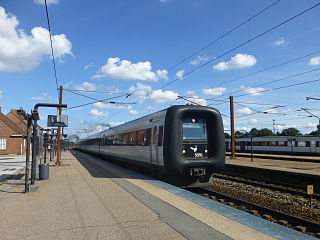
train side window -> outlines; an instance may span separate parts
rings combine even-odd
[[[310,147],[310,141],[306,141],[306,147]]]
[[[286,146],[286,142],[284,141],[278,141],[278,146]]]
[[[121,137],[121,143],[122,145],[126,145],[129,144],[129,135],[127,132],[126,134],[122,134]]]
[[[156,144],[157,131],[157,127],[155,125],[153,128],[153,133],[152,144]]]
[[[277,142],[275,141],[271,141],[267,143],[270,143],[267,145],[272,146],[277,146]]]
[[[320,141],[316,141],[316,147],[319,147],[320,145]]]
[[[129,145],[137,145],[137,132],[132,132],[130,133],[129,134]]]
[[[163,126],[160,126],[159,129],[158,142],[158,146],[162,146],[163,134]]]
[[[296,144],[297,147],[306,147],[306,142],[302,141],[297,141]]]
[[[147,130],[141,130],[137,132],[137,143],[139,146],[143,146],[145,145],[146,131]]]

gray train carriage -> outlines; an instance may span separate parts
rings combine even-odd
[[[253,151],[256,153],[293,154],[294,155],[320,155],[320,136],[267,136],[265,137],[253,137],[252,139]],[[251,137],[244,137],[242,138],[236,138],[235,143],[235,148],[237,152],[251,152]],[[231,151],[231,144],[230,146],[231,139],[226,139],[226,151]]]
[[[149,169],[154,173],[164,177],[170,182],[182,187],[195,187],[207,185],[212,183],[214,171],[223,169],[225,162],[225,143],[222,120],[221,116],[218,110],[212,108],[192,105],[180,105],[170,107],[166,109],[132,121],[80,140],[79,145],[80,150],[99,155],[110,159],[141,168],[145,168]]]

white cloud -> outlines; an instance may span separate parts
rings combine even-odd
[[[96,109],[92,109],[92,111],[91,109],[89,113],[91,116],[98,117],[107,117],[108,113],[109,112],[103,112]]]
[[[96,65],[94,63],[90,63],[86,65],[82,68],[85,70],[87,70],[92,67]]]
[[[245,54],[238,54],[233,57],[227,62],[221,62],[213,67],[214,70],[221,71],[236,69],[241,69],[250,67],[255,65],[257,61],[255,57],[251,55]]]
[[[249,127],[236,127],[235,130],[237,131],[241,131],[244,132],[242,131],[248,132],[252,129]]]
[[[281,112],[275,109],[271,108],[271,109],[264,110],[263,113],[272,114],[283,114],[283,112]]]
[[[15,16],[9,13],[6,13],[4,8],[0,6],[0,71],[15,72],[25,72],[33,69],[40,64],[45,55],[51,56],[50,42],[49,39],[49,33],[47,29],[40,27],[34,27],[31,31],[31,35],[27,35],[22,29],[15,29],[19,24],[19,22]],[[72,55],[71,51],[72,47],[71,43],[64,34],[52,36],[53,45],[55,56],[58,60],[68,54]]]
[[[190,62],[190,64],[195,65],[197,65],[201,63],[202,62],[204,62],[210,59],[209,58],[208,56],[198,56]]]
[[[41,101],[45,100],[45,98],[40,96],[38,97],[32,97],[31,99],[35,101]]]
[[[94,107],[100,109],[115,109],[128,110],[132,109],[132,106],[130,105],[122,105],[114,104],[106,103],[98,102],[93,104]]]
[[[164,103],[172,101],[178,98],[178,94],[172,91],[163,91],[160,89],[158,90],[156,90],[151,93],[150,96],[146,97],[148,98],[146,99],[156,103]]]
[[[155,108],[151,106],[147,106],[146,109],[150,111],[155,110]]]
[[[196,95],[196,92],[194,91],[188,91],[184,94],[188,96],[189,95]]]
[[[244,92],[253,96],[257,96],[262,95],[262,94],[265,89],[260,87],[254,88],[250,87],[240,86],[240,87]]]
[[[309,62],[309,65],[313,66],[318,65],[320,65],[320,56],[312,58],[311,58]]]
[[[166,75],[168,75],[168,71],[166,70],[158,70],[157,69],[156,74],[159,79],[168,80],[168,76]]]
[[[93,83],[87,82],[83,82],[83,83],[77,86],[76,89],[79,90],[91,91],[95,91],[97,88]]]
[[[129,114],[134,115],[138,114],[138,111],[134,110],[133,111],[132,109],[128,111]]]
[[[253,124],[255,124],[259,121],[256,119],[252,119],[248,121],[250,122],[248,123]]]
[[[144,97],[152,91],[152,89],[150,85],[146,85],[139,83],[137,83],[136,86],[132,86],[128,89],[129,93],[130,93],[140,98],[143,97]]]
[[[202,106],[206,106],[207,104],[206,100],[198,97],[199,96],[194,96],[191,98],[188,97],[187,99],[193,102]],[[186,103],[190,104],[194,104],[193,103],[186,101]]]
[[[246,107],[240,109],[239,110],[238,108],[237,113],[242,115],[251,114],[252,112],[252,110],[250,108]]]
[[[51,96],[46,93],[42,93],[42,96],[32,97],[31,99],[34,101],[58,101],[58,98],[56,97]]]
[[[288,44],[286,40],[285,41],[284,37],[280,37],[279,39],[274,41],[272,44],[274,46],[286,46]]]
[[[224,126],[228,126],[230,124],[229,121],[228,121],[224,119],[223,120],[223,124]]]
[[[219,96],[223,94],[226,90],[226,88],[222,87],[218,88],[213,88],[203,89],[203,93],[209,95],[215,96]]]
[[[68,88],[73,85],[73,82],[68,82],[63,85],[63,89]]]
[[[59,3],[59,0],[47,0],[46,3],[47,1],[47,5],[51,4],[55,4]],[[33,1],[37,4],[43,4],[44,5],[45,4],[45,0],[35,0]]]
[[[184,74],[185,71],[183,70],[179,70],[175,75],[176,78],[181,79],[183,78]]]
[[[4,91],[0,90],[0,99],[3,98],[3,92]]]
[[[160,77],[165,79],[167,74],[167,70],[157,70],[156,73],[152,71],[152,64],[148,61],[144,62],[132,63],[127,60],[122,60],[117,57],[113,58],[109,58],[106,64],[101,67],[93,77],[94,78],[99,79],[105,77],[110,77],[114,79],[125,80],[134,80],[151,81],[156,82]]]

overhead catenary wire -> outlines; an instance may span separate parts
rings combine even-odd
[[[178,77],[156,89],[156,90],[160,90],[187,76],[198,70],[211,63],[234,51],[239,48],[246,45],[251,42],[278,28],[299,17],[317,7],[320,5],[320,3],[318,3],[314,5],[289,18],[274,26],[251,38],[249,40],[245,41],[238,45],[221,54],[215,58],[208,61],[202,64],[186,73],[179,77]],[[137,99],[134,103],[137,103],[151,95],[151,93],[149,93],[144,96]],[[117,114],[124,110],[120,110],[120,111],[115,114]]]
[[[96,101],[88,103],[78,105],[64,109],[64,110],[68,110],[77,108],[89,105],[96,103],[103,102],[105,102],[109,100],[118,98],[126,96],[124,95],[120,95],[122,96],[117,96],[109,98],[103,99]],[[135,104],[133,103],[120,103],[114,102],[110,102],[108,103],[115,104],[126,104],[124,105]]]
[[[63,90],[74,92],[82,92],[95,93],[110,94],[125,94],[130,95],[130,93],[119,92],[115,91],[96,91],[92,90],[76,89],[68,89],[64,88]]]
[[[220,98],[224,96],[232,95],[236,93],[246,91],[248,89],[252,89],[260,87],[271,84],[277,82],[278,82],[289,79],[295,77],[300,76],[320,70],[320,66],[319,68],[317,68],[310,70],[295,74],[278,79],[269,81],[264,83],[260,84],[250,87],[246,87],[240,90],[237,90],[227,94],[222,94],[224,95],[219,96]],[[209,100],[218,100],[215,98],[209,98],[211,99],[206,99]],[[260,91],[256,91],[253,93],[257,93]],[[247,95],[252,95],[252,93],[251,93]]]
[[[179,77],[175,78],[174,80],[170,81],[167,83],[156,89],[160,90],[187,76],[209,64],[236,50],[237,49],[257,39],[274,30],[297,18],[317,7],[320,5],[320,2],[310,7],[278,24],[268,29],[257,35],[246,41],[245,41],[238,45],[228,50],[216,57],[202,64]],[[145,96],[141,97],[137,100],[134,102],[137,102],[148,97],[152,93],[150,93]]]
[[[275,5],[281,1],[282,0],[279,0],[274,2],[257,13],[253,15],[253,16],[242,22],[235,27],[223,34],[214,40],[202,47],[201,48],[185,58],[174,65],[172,67],[168,68],[168,71],[170,71],[180,65],[193,57],[202,51],[220,40],[244,25],[248,23],[250,24],[252,20]],[[250,38],[250,32],[249,34],[249,40]],[[250,31],[250,28],[249,29]]]
[[[82,94],[75,92],[65,89],[64,90],[73,94],[87,98],[94,100],[99,101],[99,99],[95,98]]]
[[[274,88],[270,89],[260,90],[262,91],[256,91],[255,94],[257,94],[265,92],[277,90],[291,87],[298,86],[300,85],[307,84],[320,81],[320,79],[316,79],[316,80],[305,81],[300,83],[292,84],[284,86]],[[249,95],[252,95],[252,93],[245,93],[247,94],[243,94],[234,96],[235,97],[241,97]]]
[[[288,64],[289,63],[302,59],[316,54],[320,53],[320,50],[319,50],[296,58],[288,60],[284,62],[268,67],[262,69],[248,74],[244,75],[241,76],[225,82],[221,83],[215,85],[210,87],[210,88],[214,88],[219,86],[223,86],[229,83],[254,75],[271,69]]]
[[[48,9],[47,4],[47,0],[45,0],[45,5],[46,15],[48,27],[50,41],[51,51],[53,65],[54,73],[56,88],[57,92],[59,90],[59,86],[58,82],[56,66],[54,52],[53,48],[53,44],[51,30],[50,22],[49,17]],[[59,96],[59,91],[58,94]]]

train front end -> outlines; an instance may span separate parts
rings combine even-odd
[[[218,110],[212,108],[199,106],[185,105],[187,106],[174,106],[169,108],[166,115],[164,139],[164,161],[165,167],[168,171],[173,172],[175,176],[180,176],[172,180],[176,184],[185,187],[197,187],[212,184],[213,178],[213,173],[218,170],[223,170],[225,163],[225,143],[222,118]]]

